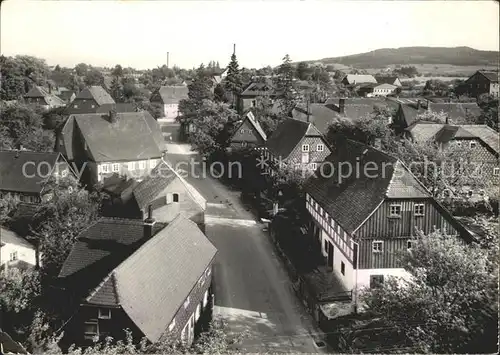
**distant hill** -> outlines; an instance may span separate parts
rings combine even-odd
[[[468,47],[402,47],[400,48],[390,48],[378,49],[370,52],[340,57],[328,58],[317,60],[312,60],[308,62],[320,62],[326,65],[336,63],[359,68],[379,68],[388,66],[392,64],[447,64],[459,66],[475,65],[494,66],[498,66],[499,60],[499,52],[478,50]]]

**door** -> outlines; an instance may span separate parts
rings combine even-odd
[[[334,248],[333,250],[334,246],[329,242],[328,243],[328,266],[329,266],[333,268]]]

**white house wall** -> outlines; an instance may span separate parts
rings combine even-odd
[[[402,268],[384,268],[380,269],[358,269],[357,274],[357,280],[358,290],[362,290],[364,288],[370,288],[370,277],[373,275],[384,275],[384,283],[388,277],[391,276],[402,278],[408,280],[410,279],[411,275],[406,271]]]
[[[7,243],[0,248],[0,266],[10,261],[11,253],[17,251],[17,260],[21,260],[32,265],[36,265],[36,254],[34,249],[23,246],[18,245],[9,243]]]

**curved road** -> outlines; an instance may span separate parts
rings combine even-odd
[[[301,352],[314,353],[319,352],[313,341],[317,332],[312,320],[294,294],[287,274],[278,258],[268,237],[262,230],[262,225],[255,222],[255,218],[241,203],[238,191],[232,191],[216,179],[211,177],[208,171],[203,178],[199,156],[186,154],[190,150],[184,146],[171,144],[166,157],[175,166],[187,172],[183,175],[206,199],[208,204],[206,234],[219,251],[214,272],[215,312],[228,320],[231,332],[248,332],[240,349],[246,352]]]

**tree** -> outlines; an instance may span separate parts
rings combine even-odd
[[[53,132],[43,129],[43,121],[42,116],[31,107],[21,104],[4,105],[0,109],[0,117],[3,117],[0,121],[0,135],[4,135],[8,138],[2,142],[6,146],[8,143],[7,149],[16,149],[21,145],[28,149],[36,151],[52,151],[55,143],[55,138]]]
[[[204,156],[208,156],[216,152],[220,152],[227,147],[229,138],[234,124],[239,117],[235,111],[229,108],[228,104],[216,103],[205,99],[198,108],[196,119],[192,121],[194,130],[189,137],[189,141],[198,152]]]
[[[309,67],[309,64],[305,62],[301,62],[297,64],[296,75],[299,80],[309,80],[311,79],[312,71]]]
[[[120,78],[124,75],[122,66],[119,64],[117,64],[114,68],[111,73],[112,76]]]
[[[287,53],[283,59],[283,63],[279,66],[278,75],[275,80],[276,90],[281,103],[281,111],[284,116],[288,116],[288,113],[292,110],[295,105],[297,101],[296,92],[293,82],[294,76],[294,70],[291,61],[290,57]]]
[[[121,82],[119,77],[118,76],[114,76],[111,83],[110,88],[110,93],[113,98],[116,102],[120,102],[122,100],[123,96],[123,90]]]
[[[57,129],[62,127],[60,126],[65,123],[67,116],[65,112],[66,107],[57,107],[51,109],[47,111],[42,114],[43,124],[43,129],[56,132]]]
[[[0,87],[0,99],[5,100],[18,100],[25,94],[35,85],[45,85],[51,71],[44,60],[31,56],[21,55],[13,57],[0,56],[0,71],[2,84]]]
[[[231,59],[227,69],[228,69],[227,75],[224,80],[224,88],[226,92],[231,94],[231,105],[233,108],[236,107],[236,101],[238,97],[242,90],[242,85],[243,87],[241,75],[237,58],[235,53],[231,54]]]
[[[78,76],[85,76],[88,70],[92,67],[84,63],[78,63],[74,68],[75,71]]]
[[[38,207],[33,220],[30,224],[31,234],[40,247],[42,258],[42,272],[50,278],[56,276],[73,245],[77,235],[99,217],[102,197],[99,192],[90,193],[77,185],[79,183],[70,177],[66,178],[50,179],[43,185],[44,192],[52,197],[44,200]]]
[[[90,86],[104,86],[104,77],[102,73],[99,70],[92,68],[85,73],[83,81],[84,81],[85,85]]]
[[[383,318],[388,325],[404,335],[413,353],[496,353],[497,347],[498,306],[497,302],[498,290],[498,267],[497,260],[491,261],[485,252],[475,245],[468,245],[459,240],[436,231],[428,235],[418,234],[412,244],[411,250],[400,255],[401,264],[411,276],[411,280],[396,280],[391,278],[380,287],[367,290],[362,297],[368,311]],[[389,346],[392,340],[389,336],[384,346]],[[369,352],[378,352],[376,348]]]
[[[499,128],[498,123],[499,116],[498,115],[498,110],[499,102],[498,97],[494,97],[493,95],[484,94],[479,96],[478,100],[478,104],[481,109],[481,114],[477,122],[479,124],[485,124],[492,128],[498,132]]]

